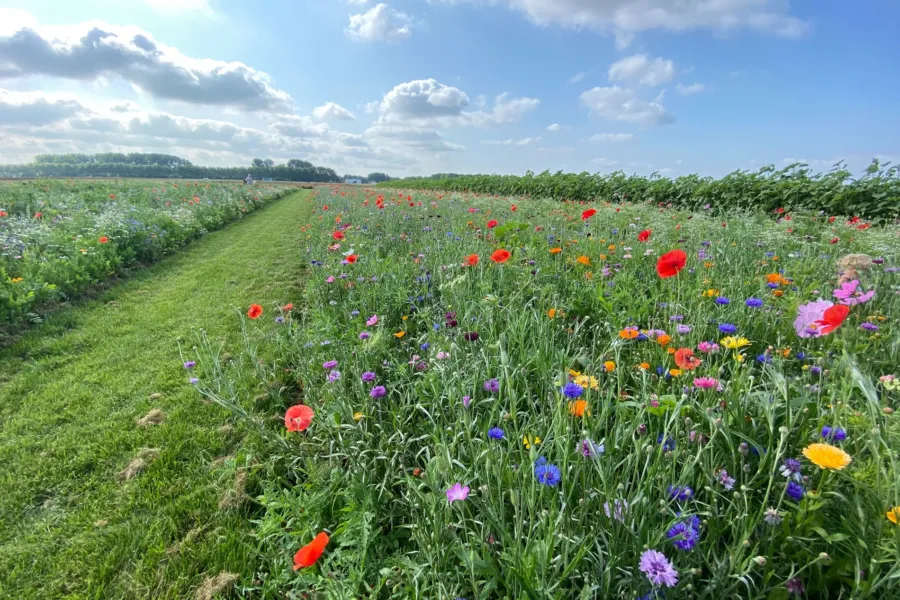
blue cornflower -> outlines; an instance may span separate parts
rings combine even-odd
[[[195,361],[190,360],[185,362],[183,366],[184,366],[185,369],[191,369],[196,365]]]
[[[798,352],[796,355],[797,360],[803,360],[807,357],[806,356],[804,352]]]
[[[779,285],[778,283],[770,282],[768,284],[767,282],[767,287],[771,289],[776,289],[780,286]]]
[[[763,300],[758,298],[752,297],[746,300],[745,303],[746,306],[752,308],[758,308],[764,305]]]
[[[801,470],[802,466],[798,459],[788,458],[784,462],[780,468],[780,475],[798,482],[802,480]]]
[[[670,485],[667,490],[670,498],[680,501],[688,501],[694,497],[694,490],[689,486],[674,486]]]
[[[721,296],[717,296],[715,300],[715,303],[719,305],[726,305],[730,304],[730,299],[726,297]]]
[[[581,386],[573,382],[569,382],[563,387],[562,392],[565,396],[572,399],[576,399],[581,396],[584,390]]]
[[[484,390],[490,393],[497,393],[499,390],[499,383],[497,379],[493,378],[484,382]]]
[[[434,323],[433,326],[433,330],[438,331],[440,330],[441,326],[439,323]]]
[[[679,549],[688,551],[694,548],[699,540],[701,524],[700,520],[696,515],[692,515],[684,520],[680,521],[670,528],[667,533],[667,538],[673,541],[675,546]]]
[[[558,485],[561,480],[561,473],[559,469],[556,465],[548,464],[546,458],[542,456],[536,461],[535,466],[534,473],[539,483],[553,487]]]
[[[833,439],[837,441],[841,441],[845,440],[847,436],[845,430],[839,427],[834,428],[826,425],[822,427],[821,433],[821,437],[827,439]]]
[[[773,361],[772,357],[765,354],[761,354],[757,356],[757,361],[764,364],[769,364]]]
[[[728,335],[731,335],[737,332],[737,328],[735,325],[728,323],[723,323],[718,326],[719,331]]]
[[[427,342],[420,344],[420,349],[424,351],[426,351],[430,348],[430,344]]]
[[[675,447],[675,440],[670,437],[664,441],[662,433],[661,435],[660,433],[657,439],[657,443],[662,445],[664,451],[674,451]]]
[[[494,427],[488,430],[488,437],[495,440],[502,440],[505,434],[502,428]]]
[[[804,497],[805,491],[801,484],[794,481],[789,481],[786,488],[786,493],[789,497],[798,502]]]
[[[285,320],[283,316],[278,316],[275,318],[275,322],[278,324],[282,324],[286,321]]]
[[[818,375],[822,372],[821,367],[817,366],[811,366],[809,372],[813,375]]]

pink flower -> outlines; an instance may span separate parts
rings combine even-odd
[[[868,301],[874,296],[875,292],[874,290],[864,293],[858,292],[857,290],[859,283],[858,279],[842,283],[840,289],[834,289],[833,296],[841,300],[840,304],[851,306],[859,305]]]
[[[825,311],[835,305],[831,301],[819,300],[798,306],[797,317],[794,322],[795,331],[799,337],[804,338],[818,337],[821,336],[817,322],[823,320]]]
[[[709,377],[702,377],[693,379],[693,384],[695,388],[702,389],[709,389],[718,387],[718,382],[715,378]]]
[[[375,325],[378,323],[378,319],[377,314],[376,315],[372,315],[366,322],[366,326],[370,327]]]
[[[719,347],[717,343],[704,341],[698,344],[698,350],[705,353],[714,353],[718,351]]]
[[[449,503],[456,501],[461,501],[466,499],[469,493],[470,489],[468,486],[464,486],[460,483],[456,483],[445,492]]]
[[[335,281],[335,277],[334,276],[330,276],[326,279],[326,283],[332,283]]]

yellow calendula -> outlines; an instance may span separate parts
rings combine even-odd
[[[852,460],[849,454],[840,448],[823,443],[813,443],[803,449],[802,453],[808,459],[817,466],[823,469],[838,470],[844,469]]]
[[[702,292],[702,296],[707,298],[711,298],[719,296],[720,291],[714,288],[710,288]]]
[[[23,278],[21,277],[11,278],[11,283],[18,283],[23,281]]]
[[[579,375],[574,377],[574,382],[578,385],[583,388],[589,388],[592,390],[599,390],[599,381],[595,377],[586,375]]]
[[[404,331],[400,331],[398,332],[393,334],[394,336],[395,337],[399,339],[405,336],[406,332]]]
[[[353,419],[356,421],[360,421],[363,417],[364,416],[362,412],[361,412],[358,411],[353,414]]]
[[[737,349],[745,347],[750,345],[752,343],[744,337],[728,336],[720,340],[722,346],[728,349]]]
[[[532,438],[526,435],[527,436],[523,436],[523,444],[526,449],[530,449],[534,445],[539,445],[542,441],[541,437],[535,436]]]

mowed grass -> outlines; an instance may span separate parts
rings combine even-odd
[[[305,261],[300,252],[301,226],[310,215],[309,192],[298,192],[194,243],[179,254],[138,273],[94,299],[51,316],[47,322],[24,335],[15,346],[0,351],[0,598],[191,598],[206,577],[225,572],[252,575],[254,553],[241,486],[247,454],[241,451],[242,430],[220,407],[200,401],[182,364],[180,349],[191,349],[201,329],[228,348],[239,334],[238,312],[254,301],[267,309],[259,325],[273,328],[274,307],[296,299]],[[155,409],[157,424],[141,425],[136,422]]]

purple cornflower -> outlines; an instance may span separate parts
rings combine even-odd
[[[199,379],[194,377],[195,378],[190,378],[189,382],[193,385],[196,385],[199,381]]]
[[[474,342],[478,341],[479,337],[479,333],[472,331],[474,332],[469,332],[463,335],[464,340],[470,342]]]
[[[729,323],[723,323],[718,326],[719,331],[728,335],[731,335],[737,332],[737,326]]]
[[[671,315],[669,319],[674,322],[679,322],[683,320],[685,316],[681,315]]]
[[[341,374],[338,370],[334,369],[328,373],[327,378],[327,379],[329,383],[333,383],[339,380],[341,376]]]
[[[798,482],[802,481],[801,464],[797,459],[789,458],[784,461],[784,462],[780,468],[781,475],[787,478]]]
[[[670,437],[664,440],[662,434],[658,434],[657,443],[662,445],[664,451],[674,451],[675,447],[675,440]]]
[[[786,488],[786,495],[798,502],[804,497],[805,491],[802,485],[795,481],[789,481]]]
[[[625,519],[624,516],[628,509],[628,504],[627,500],[621,499],[614,499],[613,504],[612,513],[608,502],[604,502],[603,507],[607,518],[614,519],[624,523]]]
[[[878,326],[872,323],[868,322],[863,322],[860,326],[861,329],[874,332],[879,330]]]
[[[605,453],[605,447],[602,443],[598,444],[589,439],[584,439],[580,445],[581,452],[585,458],[595,458]]]
[[[334,360],[330,360],[325,362],[322,364],[323,369],[328,370],[334,369],[334,368],[338,366],[338,361]]]
[[[366,371],[368,372],[364,372],[361,376],[361,380],[364,382],[369,383],[374,382],[376,378],[376,374],[373,372]]]
[[[572,399],[576,399],[581,396],[584,390],[581,386],[573,382],[569,382],[563,387],[562,392],[565,396]]]
[[[763,300],[754,297],[750,297],[745,301],[745,305],[750,308],[758,308],[764,305]]]
[[[776,526],[782,522],[782,518],[777,509],[770,507],[766,509],[764,515],[764,519],[766,523],[772,526]]]
[[[655,586],[661,586],[674,587],[678,581],[678,574],[665,555],[655,550],[649,549],[641,554],[639,565],[639,569],[645,574],[650,582]]]
[[[803,595],[805,591],[804,587],[800,579],[795,577],[795,578],[790,579],[784,584],[789,594],[793,594],[799,596]]]
[[[691,332],[691,327],[687,325],[681,324],[680,324],[676,326],[676,332],[680,334],[687,334]]]
[[[385,387],[380,385],[372,388],[370,392],[370,396],[376,399],[381,398],[385,396],[387,392]]]
[[[362,331],[358,336],[360,340],[366,340],[370,337],[370,333],[366,331]]]
[[[670,485],[668,488],[668,493],[670,498],[680,501],[688,501],[694,497],[694,490],[689,486],[674,486]]]
[[[673,541],[674,545],[679,549],[688,551],[693,549],[699,540],[701,523],[700,519],[694,515],[678,522],[667,531],[667,538]]]
[[[726,297],[720,296],[719,296],[715,298],[715,303],[718,305],[729,305],[730,303],[730,299]]]
[[[285,318],[283,316],[279,316],[275,318],[275,322],[278,324],[282,324],[285,322]]]
[[[810,374],[814,375],[818,376],[817,375],[821,374],[822,369],[818,366],[811,366],[809,370]]]
[[[186,361],[183,365],[185,369],[191,369],[196,366],[196,362],[192,360],[188,360],[190,361]]]
[[[488,430],[488,437],[495,440],[502,440],[505,435],[504,429],[498,427],[494,427]]]
[[[499,392],[499,381],[495,378],[484,381],[484,390],[490,393],[495,393]]]
[[[717,474],[717,481],[722,484],[725,490],[729,491],[733,489],[735,483],[735,479],[729,476],[728,472],[724,468]]]
[[[534,473],[539,483],[552,487],[557,486],[561,480],[561,473],[559,469],[556,465],[548,464],[546,458],[542,456],[537,459],[535,466]]]
[[[467,395],[462,397],[462,402],[464,406],[464,407],[468,409],[470,405],[471,401],[471,397]]]
[[[847,436],[845,430],[839,427],[834,428],[826,425],[822,427],[821,433],[821,437],[827,439],[832,439],[836,441],[844,441]]]

